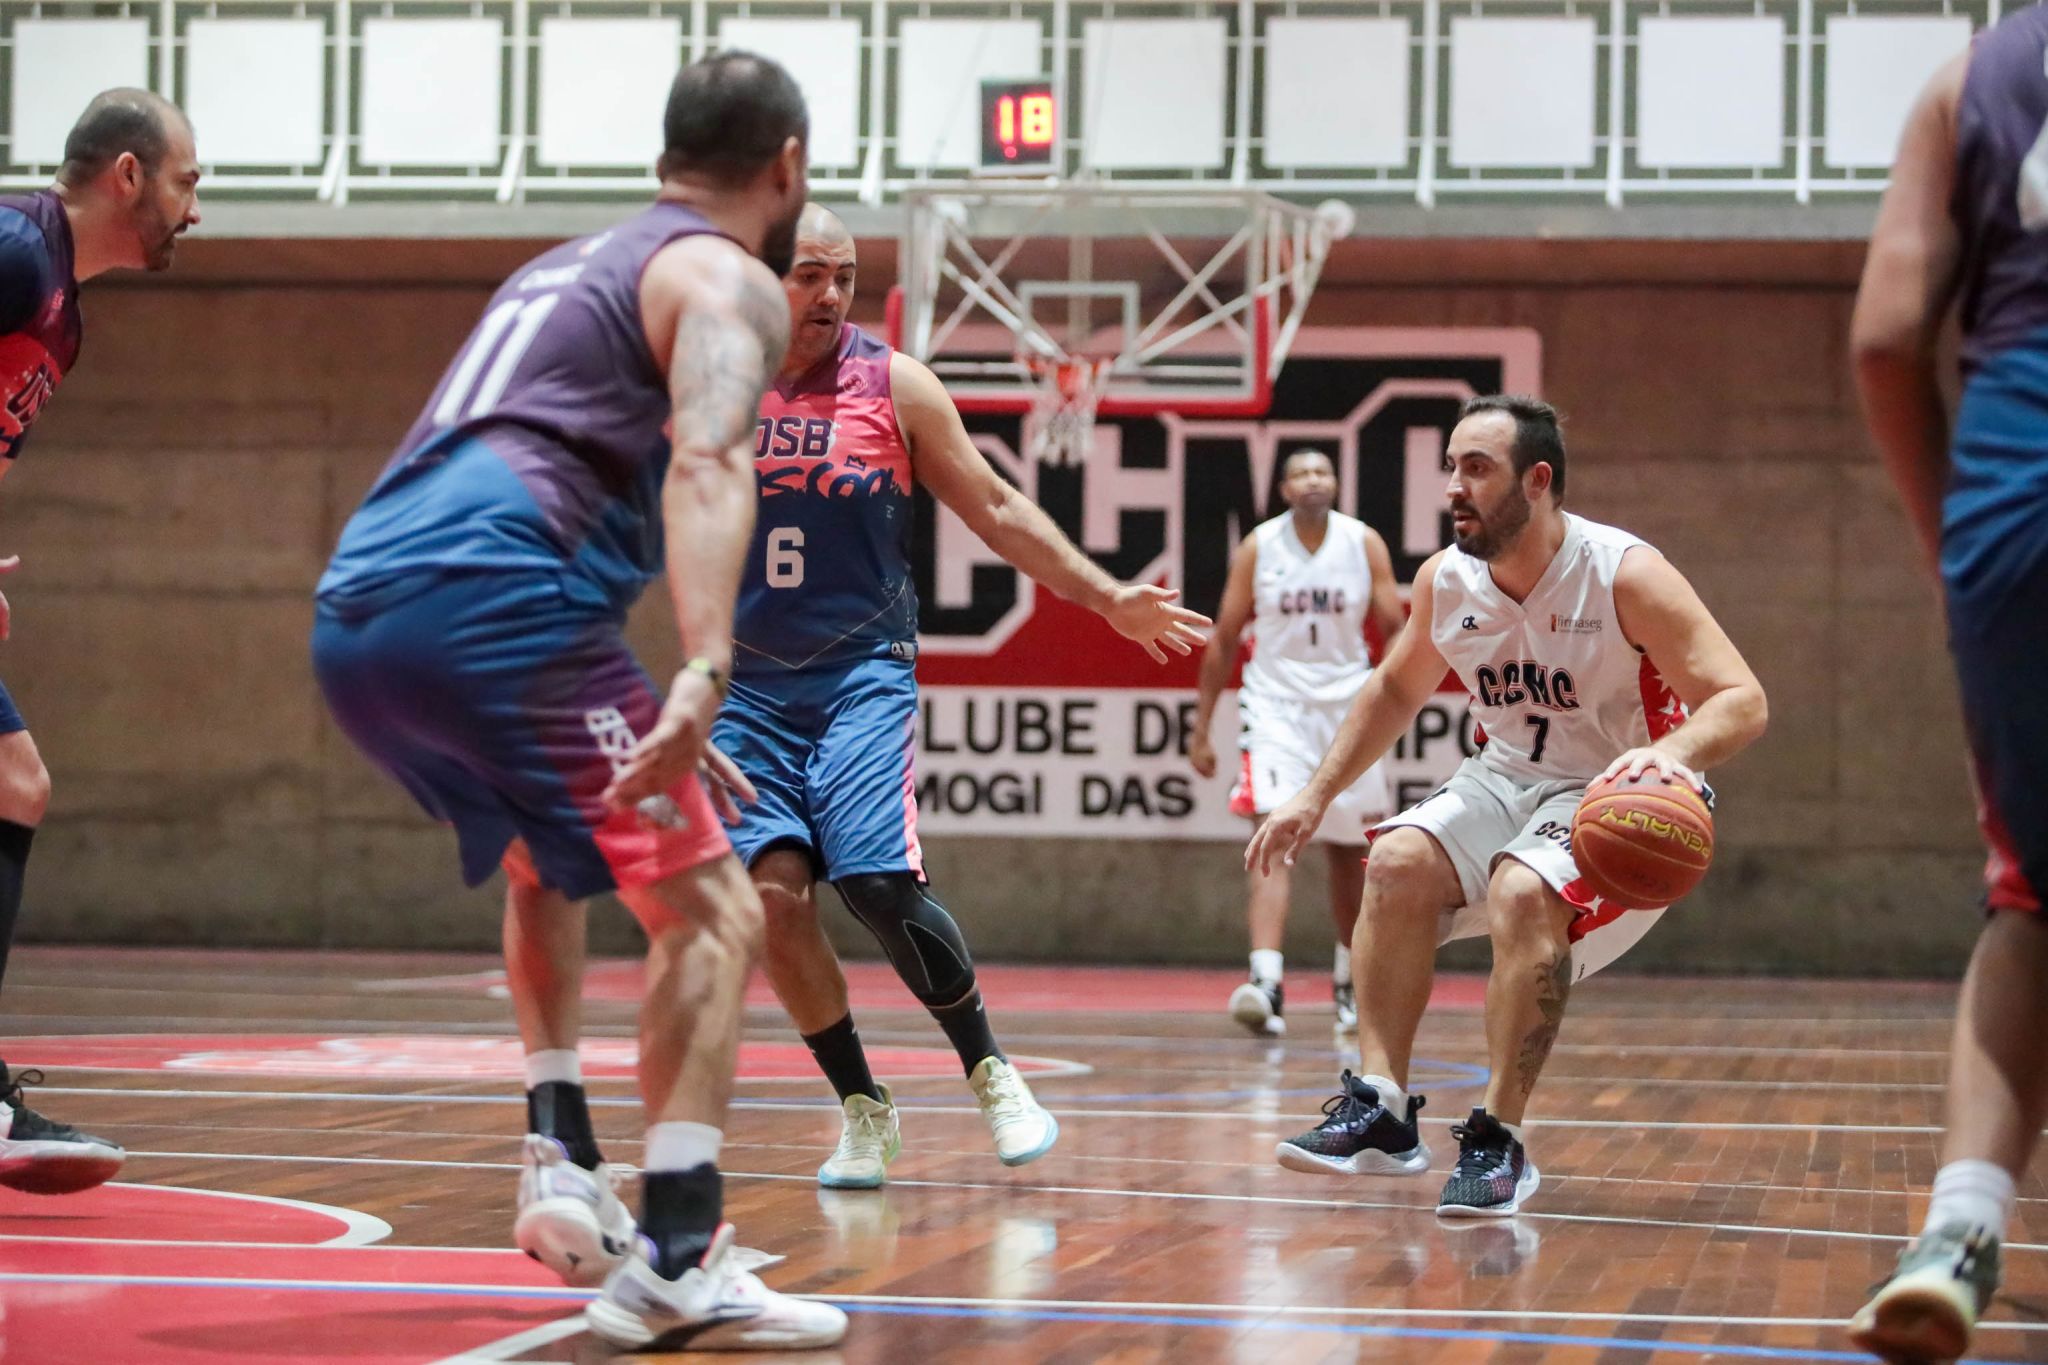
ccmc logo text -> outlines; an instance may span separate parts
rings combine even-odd
[[[1000,472],[1046,510],[1106,571],[1120,579],[1162,581],[1181,588],[1196,610],[1214,612],[1234,547],[1253,526],[1285,509],[1277,493],[1281,465],[1295,451],[1318,448],[1335,460],[1342,510],[1364,519],[1387,539],[1399,581],[1407,584],[1422,561],[1449,542],[1442,457],[1461,402],[1480,393],[1541,391],[1540,343],[1532,329],[1305,329],[1275,386],[1273,406],[1264,419],[1185,419],[1173,414],[1102,421],[1088,460],[1075,467],[1044,466],[1024,458],[1019,416],[971,416],[968,422],[977,444]],[[1031,587],[922,494],[914,543],[925,654],[991,654],[1030,617]]]

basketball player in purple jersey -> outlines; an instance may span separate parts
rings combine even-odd
[[[723,1218],[718,1156],[734,1073],[744,987],[761,942],[762,909],[696,773],[732,663],[731,610],[755,510],[750,441],[759,398],[787,343],[788,313],[779,285],[804,197],[807,114],[794,81],[774,62],[732,51],[683,69],[669,93],[657,202],[606,231],[547,251],[503,284],[344,534],[318,590],[315,670],[338,724],[431,814],[455,826],[465,880],[477,885],[501,863],[509,873],[504,938],[511,993],[527,1055],[528,1126],[514,1240],[572,1284],[604,1283],[586,1321],[604,1339],[630,1348],[763,1350],[832,1345],[844,1334],[843,1313],[770,1292],[748,1271]],[[577,1056],[587,897],[615,890],[649,934],[638,1063],[646,1120],[643,1213],[637,1238],[593,1136]],[[626,648],[626,610],[664,565],[686,661],[662,697]]]
[[[2037,5],[2015,11],[1937,73],[1909,115],[1867,258],[1852,327],[1857,377],[1869,428],[1898,488],[1927,563],[1941,581],[1989,852],[1984,903],[1988,916],[1965,978],[1951,1049],[1942,1162],[1922,1230],[1887,1283],[1851,1322],[1857,1344],[1891,1361],[1944,1362],[1959,1358],[1998,1285],[2000,1248],[2016,1192],[2048,1113],[2048,924],[2041,909],[2048,873],[2048,718],[2034,682],[2048,653],[2048,75],[2048,11]],[[1963,386],[1951,433],[1939,378],[1936,343],[1951,304],[1961,302]]]
[[[114,88],[94,98],[67,137],[63,164],[53,188],[24,195],[0,195],[0,477],[12,468],[40,411],[79,356],[83,327],[77,292],[79,284],[113,268],[168,269],[180,235],[199,221],[197,186],[200,176],[192,130],[177,107],[148,91]],[[21,1083],[41,1081],[40,1072],[10,1073],[0,1062],[0,1184],[35,1193],[64,1193],[96,1186],[116,1174],[126,1154],[117,1145],[45,1118],[24,1103]],[[14,934],[31,842],[49,801],[50,778],[24,720],[4,687],[0,687],[0,975]],[[9,607],[0,596],[0,640],[9,634]],[[0,574],[17,568],[17,556],[0,560]]]
[[[1150,585],[1120,585],[1089,560],[1038,507],[997,476],[970,439],[951,400],[928,368],[847,322],[856,282],[855,242],[837,217],[814,204],[804,212],[787,287],[791,342],[760,412],[755,451],[761,511],[738,601],[733,688],[712,733],[759,792],[732,837],[767,906],[766,971],[842,1103],[842,1141],[818,1173],[826,1187],[876,1188],[901,1145],[890,1091],[873,1078],[850,1014],[846,979],[817,919],[815,881],[829,879],[954,1046],[1005,1165],[1022,1165],[1050,1151],[1059,1130],[995,1042],[960,928],[928,889],[916,832],[913,772],[917,606],[908,554],[912,484],[919,481],[1006,561],[1066,599],[1085,604],[1159,661],[1200,645],[1207,618],[1174,604],[1177,593]]]

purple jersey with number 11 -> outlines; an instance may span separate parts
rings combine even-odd
[[[563,244],[528,263],[502,285],[346,530],[318,594],[335,603],[383,596],[446,570],[565,568],[571,594],[623,612],[662,566],[659,490],[669,459],[670,388],[647,343],[639,306],[640,281],[649,260],[671,241],[718,230],[691,208],[662,201],[607,231]]]

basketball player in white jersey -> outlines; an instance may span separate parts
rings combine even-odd
[[[1353,950],[1354,982],[1361,1008],[1359,1075],[1346,1072],[1320,1126],[1278,1147],[1281,1165],[1310,1172],[1417,1174],[1430,1162],[1415,1119],[1423,1098],[1406,1093],[1412,1045],[1432,987],[1435,948],[1452,937],[1490,935],[1494,952],[1485,1008],[1490,1071],[1483,1104],[1452,1130],[1461,1150],[1437,1208],[1443,1216],[1511,1216],[1539,1184],[1520,1132],[1529,1097],[1558,1032],[1572,984],[1613,961],[1662,913],[1603,904],[1579,879],[1570,848],[1570,822],[1587,785],[1606,774],[1652,771],[1707,789],[1698,772],[1738,754],[1764,731],[1767,702],[1756,678],[1680,572],[1635,536],[1563,512],[1565,453],[1554,408],[1530,398],[1495,396],[1469,400],[1447,448],[1454,545],[1424,563],[1411,590],[1412,623],[1365,685],[1310,783],[1262,824],[1246,852],[1249,867],[1290,862],[1332,800],[1404,733],[1450,667],[1469,690],[1487,742],[1436,794],[1376,829]]]
[[[1242,759],[1230,809],[1258,821],[1300,790],[1334,740],[1346,709],[1370,671],[1363,624],[1369,609],[1383,641],[1390,642],[1403,621],[1388,548],[1381,536],[1357,519],[1333,510],[1338,491],[1335,466],[1323,451],[1305,450],[1292,453],[1282,466],[1280,494],[1290,511],[1254,527],[1233,554],[1215,630],[1203,658],[1189,758],[1199,775],[1213,778],[1219,765],[1208,734],[1213,713],[1236,656],[1247,619],[1253,627],[1254,651],[1243,672],[1239,694]],[[1333,995],[1339,1032],[1356,1032],[1357,1016],[1350,978],[1349,946],[1363,889],[1365,830],[1392,812],[1391,784],[1377,763],[1332,802],[1315,835],[1328,849],[1330,910],[1336,931]],[[1252,870],[1249,875],[1250,978],[1230,998],[1231,1016],[1257,1035],[1284,1035],[1282,942],[1290,898],[1290,871],[1285,865],[1269,873]]]

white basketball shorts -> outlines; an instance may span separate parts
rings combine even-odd
[[[1238,780],[1229,798],[1232,811],[1243,816],[1267,815],[1301,791],[1334,741],[1349,703],[1318,704],[1276,700],[1239,692],[1242,760]],[[1376,764],[1331,803],[1316,833],[1316,840],[1343,845],[1364,845],[1370,827],[1393,812],[1392,790],[1383,764]]]
[[[1511,857],[1528,867],[1579,912],[1571,926],[1573,980],[1581,980],[1612,963],[1637,942],[1663,913],[1663,909],[1626,910],[1602,901],[1580,877],[1569,846],[1571,823],[1586,786],[1572,781],[1524,783],[1499,775],[1476,757],[1465,760],[1440,789],[1410,809],[1372,828],[1374,838],[1394,828],[1413,827],[1430,834],[1450,859],[1463,892],[1464,904],[1443,914],[1439,942],[1488,935],[1485,896],[1496,865]]]

